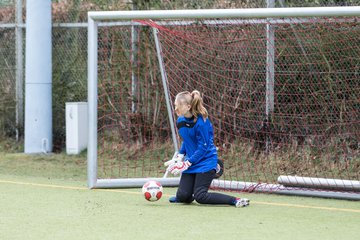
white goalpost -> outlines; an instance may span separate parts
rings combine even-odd
[[[341,85],[346,80],[353,82],[352,64],[345,63],[334,70],[337,60],[330,62],[328,57],[309,59],[306,55],[306,49],[311,52],[313,40],[300,40],[293,26],[304,24],[300,32],[305,34],[309,25],[323,22],[326,26],[331,24],[331,18],[340,18],[329,29],[335,28],[339,32],[337,25],[349,22],[350,37],[359,33],[359,24],[346,17],[360,17],[360,7],[319,7],[309,8],[220,9],[195,10],[117,11],[100,11],[88,12],[88,141],[87,158],[88,188],[119,188],[140,187],[150,179],[158,181],[164,186],[177,186],[180,178],[167,176],[162,162],[164,157],[170,157],[178,151],[179,141],[174,116],[172,103],[175,92],[181,89],[203,88],[205,92],[211,94],[209,106],[215,105],[210,111],[214,116],[215,131],[219,132],[219,151],[230,160],[226,162],[228,168],[224,179],[213,180],[212,188],[218,189],[298,195],[360,200],[359,180],[358,175],[345,173],[338,176],[332,173],[344,168],[337,161],[329,173],[319,176],[320,181],[315,180],[318,175],[307,185],[305,180],[300,186],[295,184],[304,178],[299,179],[286,177],[295,171],[284,172],[281,161],[286,158],[274,153],[280,149],[294,149],[293,135],[298,139],[303,138],[312,144],[323,136],[310,128],[322,117],[316,115],[316,119],[303,126],[304,119],[315,115],[318,110],[302,112],[307,102],[295,107],[301,116],[286,123],[280,121],[288,121],[291,111],[284,113],[279,107],[293,105],[298,101],[290,99],[298,96],[297,89],[286,95],[281,92],[283,88],[276,88],[277,80],[276,76],[294,78],[294,82],[285,82],[283,86],[303,88],[295,81],[305,81],[325,74],[322,69],[317,72],[304,73],[303,69],[311,67],[310,61],[330,69],[326,76],[335,79],[341,79]],[[128,158],[135,158],[148,154],[137,149],[149,144],[145,139],[163,134],[154,132],[163,127],[169,131],[169,141],[172,146],[171,155],[161,152],[156,162],[126,162],[121,155],[124,147],[132,151]],[[294,60],[288,64],[296,67],[290,71],[286,65],[280,69],[279,59],[291,55],[281,48],[276,48],[276,26],[287,25],[283,28],[290,33],[279,31],[279,37],[284,35],[290,47],[296,45],[292,53],[295,58],[301,55],[305,58],[303,65],[297,64],[298,60]],[[156,59],[149,53],[140,60],[132,55],[140,51],[150,52],[150,50],[141,50],[139,36],[133,30],[122,30],[136,26],[143,26],[149,29],[147,36],[151,37],[153,53]],[[217,29],[224,29],[229,25],[244,26],[227,30],[226,34],[232,35],[225,40],[219,40],[224,34],[215,33],[215,38],[211,42],[220,41],[218,47],[214,47],[215,53],[205,53],[207,26],[213,26]],[[353,115],[349,114],[348,125],[344,124],[344,116],[338,126],[349,126],[348,130],[338,127],[347,137],[352,130],[356,136],[360,122],[354,121]],[[300,148],[308,164],[304,173],[310,174],[312,165],[308,163],[315,151],[305,145]],[[147,78],[149,83],[136,92],[130,90],[138,89],[138,82],[125,81],[132,74],[137,74],[137,81]],[[154,87],[155,76],[161,78],[162,96],[147,90]],[[229,50],[231,42],[238,44],[236,50],[246,57],[236,57],[230,62],[226,62],[234,50]],[[188,35],[173,26],[203,26],[196,30],[203,35],[195,36],[195,30],[190,29]],[[259,46],[249,50],[251,43],[258,41],[249,32],[252,25],[256,26],[256,33],[260,35]],[[255,81],[248,83],[237,75],[246,75],[248,79],[261,79],[262,93],[252,94],[259,88]],[[264,147],[252,155],[252,146],[247,148],[241,139],[255,147],[264,143]],[[99,174],[99,164],[106,159],[108,166],[102,167],[107,174]],[[135,102],[150,112],[140,113],[134,107]],[[250,45],[246,45],[244,37],[238,37],[238,31],[248,36]],[[244,116],[238,111],[242,105],[250,112]],[[330,151],[322,150],[321,157],[329,159]],[[330,72],[339,75],[336,71],[340,71],[344,78],[329,76]],[[150,127],[142,125],[145,117],[151,121]],[[336,141],[339,131],[327,139],[333,139],[329,145]],[[158,104],[162,98],[167,109],[161,109]],[[158,120],[161,112],[166,112],[167,119]],[[253,59],[259,51],[259,67]],[[324,182],[324,189],[319,190],[313,189],[312,181],[316,181],[316,188],[322,188]],[[337,187],[345,182],[347,188],[343,191]],[[114,40],[116,35],[122,35],[124,40]],[[314,82],[314,92],[320,92],[316,82]],[[168,35],[158,36],[158,31],[165,31]],[[137,147],[133,150],[129,144],[132,140]],[[359,52],[351,53],[348,57],[359,56]],[[353,88],[358,84],[350,83],[348,91]],[[181,43],[175,42],[172,36],[181,39]],[[258,105],[262,106],[257,113],[253,114]],[[258,130],[252,130],[251,124],[258,126]],[[125,170],[130,173],[123,177],[121,173]],[[268,130],[278,123],[279,128]],[[130,103],[131,107],[127,107],[127,99],[131,99]],[[296,143],[296,151],[300,151],[299,143]],[[349,65],[349,69],[343,71],[343,66]],[[343,179],[351,174],[352,180]],[[217,62],[205,61],[207,57]],[[239,65],[244,66],[244,70],[238,70]],[[246,64],[254,68],[246,70]],[[214,102],[217,96],[222,102]],[[280,182],[275,178],[282,174]],[[330,180],[333,185],[325,187]],[[157,130],[149,131],[152,125]],[[200,83],[204,77],[208,82]],[[318,54],[323,54],[324,50],[320,49]],[[228,113],[224,108],[234,110]],[[151,66],[156,66],[156,70],[151,70]],[[288,130],[292,125],[296,130]],[[246,150],[238,150],[243,145]],[[357,149],[352,152],[357,157]],[[153,107],[154,114],[148,110]],[[220,51],[224,47],[224,56]],[[138,62],[132,65],[134,58]],[[102,108],[106,103],[110,107]],[[157,176],[150,176],[153,171]],[[185,47],[191,49],[186,53]],[[163,52],[174,55],[170,57]],[[195,83],[190,81],[196,79]]]

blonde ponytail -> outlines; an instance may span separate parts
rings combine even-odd
[[[195,90],[191,93],[192,99],[190,112],[195,116],[196,119],[199,114],[200,114],[203,118],[205,121],[208,117],[208,112],[206,108],[204,107],[203,100],[199,91],[197,90]]]

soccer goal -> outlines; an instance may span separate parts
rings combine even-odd
[[[177,186],[179,177],[166,176],[163,162],[171,158],[181,143],[174,123],[176,118],[173,112],[173,102],[177,92],[197,90],[204,94],[204,101],[214,127],[216,144],[219,156],[224,161],[224,174],[220,179],[214,180],[212,187],[218,189],[303,195],[355,199],[360,199],[360,7],[325,7],[317,8],[218,9],[204,10],[132,11],[88,12],[88,103],[89,111],[88,184],[90,188],[140,187],[151,178],[160,182],[165,186]]]

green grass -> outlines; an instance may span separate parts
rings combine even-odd
[[[33,154],[29,155],[22,153],[0,153],[0,174],[11,174],[15,176],[42,176],[48,178],[69,179],[82,180],[86,180],[86,156],[85,154],[73,156],[70,156],[63,153],[59,154]]]
[[[175,193],[176,188],[165,188],[163,198],[154,203],[148,202],[141,196],[141,188],[101,190],[88,190],[86,186],[86,153],[76,156],[68,156],[64,153],[47,155],[41,154],[27,155],[11,151],[11,143],[7,149],[0,149],[0,207],[0,239],[26,240],[39,239],[65,239],[69,240],[92,239],[165,239],[264,239],[268,240],[275,239],[328,239],[357,239],[359,232],[360,206],[359,202],[352,201],[260,194],[228,193],[232,195],[244,196],[252,200],[249,208],[237,209],[231,206],[212,206],[195,204],[185,205],[168,203],[167,198]]]
[[[83,181],[51,179],[40,177],[17,176],[0,174],[0,204],[7,207],[0,208],[0,229],[1,239],[135,239],[267,239],[357,239],[360,213],[360,206],[357,202],[257,194],[241,194],[250,198],[252,202],[250,207],[239,209],[229,206],[207,206],[194,203],[189,205],[175,204],[168,203],[167,197],[174,194],[175,188],[165,188],[165,196],[157,202],[152,203],[144,200],[139,189],[88,190]]]

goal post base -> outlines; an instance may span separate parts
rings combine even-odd
[[[330,189],[342,191],[360,191],[360,181],[346,180],[341,179],[319,178],[310,177],[294,176],[286,176],[282,175],[278,177],[278,183],[288,187],[296,187],[313,188]]]
[[[217,189],[221,189],[233,191],[255,192],[258,193],[266,193],[283,195],[296,196],[312,197],[327,198],[347,200],[360,200],[360,193],[358,192],[329,191],[321,189],[292,187],[288,187],[278,184],[259,183],[251,182],[225,181],[227,180],[213,180],[211,187]]]
[[[163,187],[175,187],[179,185],[179,182],[180,178],[131,178],[127,178],[125,179],[98,179],[94,185],[93,186],[89,186],[90,189],[113,188],[132,188],[141,187],[147,182],[151,180],[157,181],[161,183]]]

